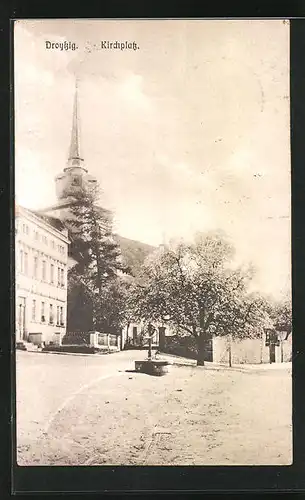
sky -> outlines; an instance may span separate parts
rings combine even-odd
[[[28,20],[15,22],[15,157],[16,199],[21,205],[35,209],[51,205],[56,202],[54,177],[66,167],[71,132],[75,77],[79,79],[79,102],[81,121],[81,150],[89,173],[96,176],[102,189],[102,204],[114,212],[116,229],[121,235],[155,245],[173,238],[191,238],[194,232],[223,229],[235,245],[240,262],[253,262],[258,270],[256,284],[262,291],[278,295],[290,284],[290,196],[289,25],[281,20]],[[106,50],[100,48],[100,41],[136,42],[138,50]],[[76,50],[51,50],[46,48],[46,41],[76,43]]]

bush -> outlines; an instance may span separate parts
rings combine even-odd
[[[194,338],[190,336],[178,337],[177,335],[172,337],[166,337],[164,352],[170,354],[176,355],[192,359],[197,359],[197,349],[196,342]]]
[[[62,342],[63,345],[86,345],[90,344],[90,333],[88,332],[67,332],[65,336],[63,337]]]

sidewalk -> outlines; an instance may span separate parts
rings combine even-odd
[[[245,364],[233,364],[231,368],[229,365],[224,363],[209,362],[205,362],[204,368],[214,369],[230,369],[228,370],[236,369],[244,371],[259,370],[291,370],[292,366],[292,362],[283,363],[279,363]],[[197,366],[197,361],[192,359],[181,357],[181,356],[164,353],[157,354],[157,359],[161,359],[168,360],[172,364],[176,365],[189,366]]]

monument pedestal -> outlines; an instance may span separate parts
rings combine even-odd
[[[156,360],[146,360],[142,361],[135,361],[135,371],[158,376],[162,376],[168,373],[169,368],[169,364],[168,361]]]

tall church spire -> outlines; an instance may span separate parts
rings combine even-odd
[[[56,185],[56,192],[58,200],[67,200],[75,197],[80,190],[87,189],[89,190],[98,184],[96,178],[88,174],[88,170],[84,166],[84,159],[82,158],[80,144],[80,121],[78,99],[78,81],[76,78],[75,87],[75,91],[73,109],[72,126],[71,139],[68,160],[67,164],[62,173],[58,174],[55,179]]]
[[[79,167],[83,168],[83,159],[81,154],[80,135],[80,119],[79,114],[78,91],[78,78],[76,78],[75,85],[75,90],[73,110],[72,127],[70,147],[69,152],[68,163],[70,167]]]

